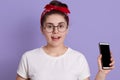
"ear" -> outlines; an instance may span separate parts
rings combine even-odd
[[[66,31],[66,34],[68,34],[69,30],[69,26]]]
[[[42,34],[44,34],[43,31],[42,25],[41,27],[40,25],[40,30]]]

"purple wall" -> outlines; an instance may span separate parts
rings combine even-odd
[[[83,0],[76,0],[78,1],[70,0],[60,0],[68,3],[70,10],[71,8],[70,21],[70,30],[65,43],[69,46],[79,51],[83,52],[87,59],[90,66],[91,72],[91,80],[94,80],[95,75],[97,72],[97,57],[99,53],[98,44],[98,42],[102,41],[109,42],[111,45],[111,49],[113,53],[116,63],[115,65],[116,67],[108,76],[106,80],[118,80],[120,75],[120,67],[119,60],[120,62],[119,55],[120,51],[119,47],[120,43],[120,4],[119,6],[120,1],[118,0],[87,0],[89,1]],[[39,20],[40,14],[43,9],[43,6],[49,2],[49,0],[0,0],[0,80],[15,80],[17,67],[22,54],[26,51],[32,49],[42,46],[45,43],[44,38],[40,32],[40,30],[39,25],[40,27]]]

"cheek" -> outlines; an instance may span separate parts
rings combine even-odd
[[[67,35],[67,33],[66,31],[63,35],[62,33],[62,37],[65,39]]]
[[[43,32],[43,34],[48,41],[51,37],[51,34],[49,33]]]
[[[67,29],[64,34],[65,37],[68,33],[68,29]]]

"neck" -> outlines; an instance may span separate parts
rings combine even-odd
[[[47,46],[44,46],[44,49],[46,53],[52,56],[59,56],[65,53],[67,49],[68,48],[64,45],[56,46],[45,45]]]

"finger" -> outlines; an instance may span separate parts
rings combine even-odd
[[[112,59],[113,57],[112,52],[110,52],[110,55]]]
[[[111,56],[112,54],[112,52],[110,51]]]
[[[110,50],[110,55],[112,59],[113,57],[112,52]]]
[[[101,65],[100,62],[101,64],[101,59],[102,55],[99,55],[98,58],[98,64]]]
[[[101,71],[102,69],[102,65],[101,60],[102,56],[101,53],[98,57],[98,66]]]
[[[110,60],[111,60],[112,63],[114,60],[114,58],[112,56]]]
[[[114,64],[115,62],[115,61],[112,56],[110,60],[111,61],[110,65]]]
[[[111,60],[110,66],[113,66],[115,63],[114,59],[112,62]]]
[[[112,66],[111,68],[110,66],[110,69],[114,69],[115,67],[116,66]]]

